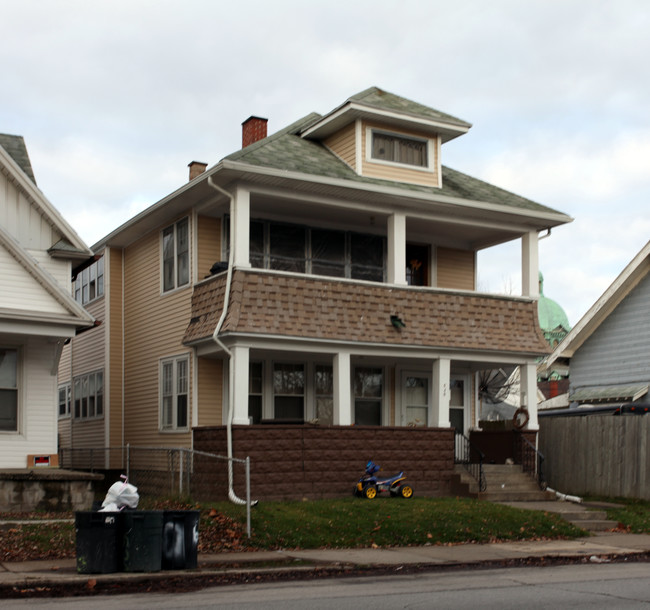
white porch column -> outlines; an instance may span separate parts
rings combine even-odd
[[[350,356],[350,352],[340,352],[333,357],[333,425],[352,425],[351,387],[351,377]]]
[[[432,387],[432,427],[450,428],[449,408],[450,400],[450,359],[439,359],[433,362]]]
[[[539,265],[538,242],[538,235],[536,231],[532,231],[522,236],[522,296],[539,297]]]
[[[388,217],[387,230],[387,280],[389,284],[397,284],[406,285],[406,218],[404,214],[394,214]]]
[[[230,407],[234,409],[232,423],[238,425],[249,425],[248,407],[249,389],[249,347],[236,346],[231,348],[230,366],[233,368],[230,377],[232,385],[229,393],[231,402]]]
[[[237,186],[234,196],[233,212],[230,221],[230,246],[233,250],[233,263],[235,267],[243,267],[250,268],[250,191]]]
[[[529,416],[529,420],[526,429],[533,431],[539,431],[537,401],[537,367],[533,362],[520,366],[520,398],[522,407],[527,407]]]

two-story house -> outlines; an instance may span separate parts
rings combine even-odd
[[[72,338],[77,331],[93,326],[93,319],[71,296],[71,268],[91,256],[91,252],[71,227],[37,187],[24,140],[20,136],[0,134],[0,469],[23,469],[29,466],[55,465],[57,456],[57,370],[64,343]],[[62,396],[64,404],[70,398]]]
[[[64,356],[60,382],[72,386],[72,417],[60,422],[61,442],[74,447],[120,446],[127,443],[154,446],[191,446],[199,429],[236,426],[239,435],[261,427],[263,434],[279,435],[280,423],[319,430],[380,429],[413,432],[426,429],[467,431],[478,424],[477,372],[509,365],[521,367],[521,404],[529,410],[528,430],[536,431],[536,358],[549,351],[537,321],[538,273],[538,234],[572,220],[566,215],[442,165],[443,144],[469,131],[469,123],[374,87],[353,96],[326,115],[311,114],[268,137],[266,120],[254,116],[243,123],[243,147],[212,166],[191,162],[189,182],[106,236],[93,247],[97,260],[76,274],[77,298],[102,324],[74,340]],[[521,240],[522,296],[505,296],[477,292],[477,253],[482,249],[514,240]]]

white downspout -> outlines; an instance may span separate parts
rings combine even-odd
[[[219,338],[219,334],[226,317],[227,313],[232,278],[233,264],[233,245],[231,239],[222,313],[213,333],[213,340],[227,355],[229,359],[229,385],[228,392],[229,398],[228,413],[226,425],[227,437],[228,477],[228,497],[230,501],[236,504],[245,505],[246,501],[236,496],[233,486],[234,477],[233,470],[232,424],[234,413],[234,377],[232,353]],[[234,197],[228,192],[212,181],[212,176],[209,176],[207,180],[208,185],[227,197],[230,202],[230,222],[232,227],[234,216]]]

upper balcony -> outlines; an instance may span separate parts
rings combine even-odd
[[[234,269],[232,278],[227,314],[220,331],[220,337],[251,335],[262,338],[363,346],[386,346],[488,353],[528,357],[549,352],[538,325],[535,299],[489,295],[431,288],[419,288],[252,269]],[[218,350],[212,338],[224,306],[227,273],[223,272],[195,285],[192,301],[192,314],[183,343],[199,347],[199,354]],[[392,316],[398,318],[402,324],[393,324]]]

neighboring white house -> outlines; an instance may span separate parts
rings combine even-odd
[[[71,292],[72,268],[92,256],[90,250],[36,186],[23,137],[0,134],[0,468],[24,468],[35,463],[33,456],[43,457],[36,463],[46,463],[57,451],[57,410],[69,408],[69,396],[61,396],[61,407],[57,391],[57,368],[63,344],[79,330],[93,325],[94,320],[73,298]]]

